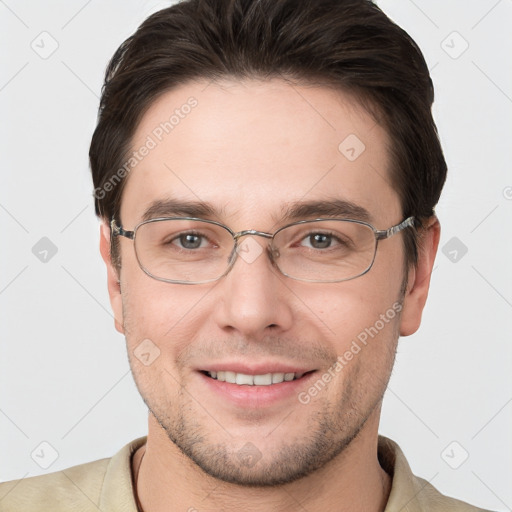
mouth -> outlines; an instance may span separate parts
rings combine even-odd
[[[204,375],[220,382],[224,382],[241,386],[269,386],[302,379],[306,375],[312,373],[314,370],[303,372],[274,372],[255,374],[240,373],[227,370],[221,370],[217,371],[201,371]]]
[[[297,403],[297,395],[311,383],[318,371],[307,366],[275,361],[253,361],[249,363],[238,361],[221,361],[197,368],[197,372],[204,386],[202,393],[214,402],[229,408],[235,407],[236,412],[274,407],[268,411],[281,412],[281,408]]]

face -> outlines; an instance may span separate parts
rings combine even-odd
[[[426,296],[425,283],[415,288],[416,271],[410,270],[408,290],[402,293],[404,259],[402,234],[380,242],[374,265],[368,273],[350,281],[334,283],[301,282],[282,275],[272,264],[265,250],[253,252],[255,258],[238,257],[230,272],[216,282],[192,285],[166,283],[150,278],[137,264],[132,240],[120,237],[121,270],[118,278],[109,264],[111,299],[119,330],[125,334],[133,376],[153,418],[176,446],[206,472],[219,479],[244,485],[270,485],[292,481],[328,464],[371,425],[376,430],[381,400],[391,372],[399,332],[408,334],[416,329]],[[389,142],[386,132],[347,94],[318,87],[293,86],[278,80],[187,84],[160,97],[140,121],[133,142],[133,150],[152,146],[131,170],[123,193],[120,220],[125,230],[133,230],[156,202],[180,201],[209,203],[215,212],[192,215],[224,223],[234,231],[252,229],[272,233],[287,223],[282,213],[298,203],[344,201],[366,210],[371,224],[383,230],[402,221],[400,204],[389,178]],[[241,383],[248,375],[255,385],[220,382],[210,372],[233,372]],[[267,247],[267,238],[244,237],[250,250]],[[149,216],[176,215],[175,211],[154,208]],[[108,261],[107,228],[102,241],[104,258]],[[172,128],[164,124],[178,108]],[[277,382],[289,373],[294,380]],[[312,212],[308,219],[319,217]]]

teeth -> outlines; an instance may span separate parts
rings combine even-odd
[[[241,385],[252,385],[254,384],[254,380],[253,376],[238,373],[237,375],[236,373],[236,381],[235,379],[236,384]]]
[[[222,382],[235,383],[238,385],[252,385],[265,386],[273,384],[281,383],[284,381],[291,381],[302,377],[304,373],[282,373],[280,372],[257,375],[252,375],[237,373],[230,371],[220,371],[216,372],[212,371],[207,374],[213,378]]]
[[[284,378],[284,373],[275,373],[273,374],[272,375],[272,384],[279,383],[283,382]]]
[[[235,372],[227,371],[225,371],[225,381],[229,383],[236,383],[236,376]]]
[[[254,378],[254,385],[271,385],[272,383],[272,375],[273,374],[269,373],[268,374],[260,375],[255,375]]]

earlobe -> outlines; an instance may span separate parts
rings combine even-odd
[[[100,251],[102,258],[105,263],[107,271],[107,284],[110,301],[114,315],[115,329],[124,335],[123,318],[122,297],[120,283],[120,277],[112,262],[110,247],[110,226],[103,221],[100,226]]]
[[[409,270],[408,282],[403,301],[403,307],[400,326],[400,336],[406,336],[411,335],[417,331],[421,323],[421,316],[427,299],[430,283],[430,279],[439,242],[440,234],[440,225],[437,217],[434,216],[429,219],[426,227],[421,229],[418,247],[418,260],[416,265]]]

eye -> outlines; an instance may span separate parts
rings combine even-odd
[[[344,245],[344,242],[337,237],[332,234],[328,233],[315,232],[307,235],[302,241],[301,245],[310,247],[314,249],[326,249],[331,247],[334,245]]]
[[[314,234],[310,234],[307,239],[312,247],[317,249],[321,249],[325,248],[330,247],[332,240],[332,236],[327,234],[321,233]]]
[[[171,243],[177,245],[181,248],[190,250],[195,249],[202,248],[208,245],[208,242],[205,236],[197,233],[192,233],[182,233],[172,239],[167,243]]]

